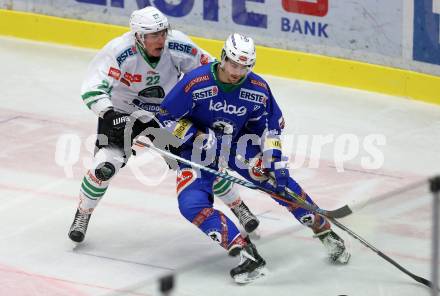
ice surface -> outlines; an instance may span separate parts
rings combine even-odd
[[[264,195],[245,189],[240,190],[244,199],[261,220],[260,239],[255,241],[268,264],[270,276],[247,286],[236,286],[229,277],[229,270],[237,264],[237,259],[227,257],[224,251],[183,218],[177,208],[174,173],[167,171],[161,159],[147,151],[138,156],[117,176],[92,217],[85,243],[75,248],[66,235],[77,205],[78,191],[90,154],[97,119],[83,104],[79,94],[80,85],[88,63],[96,52],[7,38],[0,38],[1,91],[0,124],[0,295],[159,295],[157,278],[170,273],[176,273],[176,288],[172,295],[382,295],[428,295],[429,291],[341,231],[353,254],[348,266],[333,266],[327,263],[323,248],[308,230],[299,225],[289,214]],[[411,100],[355,90],[266,76],[276,97],[284,112],[292,164],[297,164],[291,173],[323,208],[332,209],[349,202],[359,211],[340,221],[415,274],[430,278],[430,261],[431,197],[423,180],[440,172],[440,107]],[[385,162],[377,169],[365,169],[361,159],[370,156],[364,146],[366,137],[375,134],[383,135],[387,145],[377,146]],[[359,142],[358,152],[351,160],[340,162],[341,137],[350,134]],[[324,147],[313,152],[312,141],[323,137],[329,141]],[[413,188],[388,197],[380,196],[403,187]],[[217,201],[216,206],[232,217],[230,211]]]

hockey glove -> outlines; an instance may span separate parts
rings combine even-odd
[[[272,163],[271,168],[275,181],[275,191],[278,193],[284,193],[285,190],[288,185],[289,180],[290,176],[288,168],[288,164],[287,160],[279,160]]]
[[[108,110],[103,116],[103,133],[107,136],[109,144],[113,144],[119,147],[124,147],[124,132],[126,124],[130,121],[130,116],[127,114],[118,112],[113,109]]]

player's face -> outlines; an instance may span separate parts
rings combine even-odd
[[[237,84],[248,72],[248,67],[237,63],[229,59],[227,59],[224,64],[224,66],[223,71],[225,75],[223,75],[224,80],[227,80],[222,82],[226,83]]]
[[[167,30],[163,30],[158,32],[147,34],[144,37],[144,48],[148,56],[153,57],[160,57],[165,44],[165,43],[167,36]]]

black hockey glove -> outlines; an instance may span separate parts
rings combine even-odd
[[[107,136],[109,144],[113,144],[119,147],[124,148],[124,133],[126,124],[131,120],[129,115],[125,113],[121,113],[114,110],[115,109],[111,109],[103,115],[103,127],[102,132]],[[129,133],[127,136],[128,137],[132,136]]]

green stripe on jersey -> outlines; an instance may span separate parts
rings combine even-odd
[[[91,92],[87,92],[82,95],[82,99],[89,109],[91,109],[91,106],[95,103],[101,98],[97,97],[103,95],[107,94],[105,92],[97,91],[89,91]]]
[[[100,91],[90,91],[88,92],[87,92],[81,95],[82,99],[85,100],[91,97],[102,95],[107,93]]]

